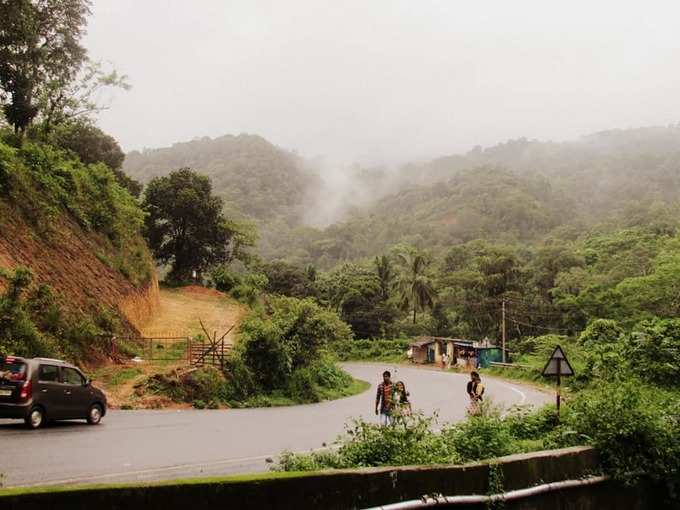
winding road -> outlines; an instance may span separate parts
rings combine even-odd
[[[146,481],[255,472],[269,469],[265,459],[273,458],[284,449],[303,451],[318,448],[333,441],[344,429],[344,424],[353,417],[375,420],[374,410],[375,387],[385,369],[392,371],[394,381],[401,380],[406,383],[414,408],[429,414],[438,410],[439,423],[464,419],[467,402],[465,391],[467,375],[421,368],[374,363],[349,363],[342,366],[355,377],[374,383],[373,389],[357,396],[317,404],[289,407],[223,410],[137,411],[110,411],[99,426],[93,427],[80,422],[57,423],[36,431],[28,431],[17,421],[0,420],[0,469],[5,487],[81,483],[102,483],[128,481]],[[541,405],[552,401],[551,395],[531,387],[490,378],[485,378],[486,394],[496,403],[506,408],[514,404]]]

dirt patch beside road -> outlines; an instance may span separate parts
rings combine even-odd
[[[210,334],[217,333],[218,338],[232,326],[236,325],[227,337],[227,341],[233,345],[237,339],[238,325],[247,312],[247,308],[241,305],[226,295],[216,290],[197,286],[190,286],[178,288],[160,288],[160,307],[157,313],[140,327],[142,336],[163,338],[174,337],[192,337],[202,333],[199,319],[203,323]],[[149,377],[156,374],[169,372],[175,369],[188,366],[185,361],[163,361],[143,360],[122,365],[108,365],[97,370],[93,375],[94,382],[105,390],[112,407],[151,408],[190,407],[174,403],[163,396],[141,394],[134,388]]]
[[[239,323],[246,313],[247,309],[226,295],[216,290],[197,286],[189,286],[174,289],[162,288],[160,294],[160,308],[157,314],[149,321],[141,327],[142,335],[148,337],[173,337],[192,336],[202,333],[199,318],[211,334],[216,331],[219,337],[233,325]],[[227,338],[233,344],[236,337],[236,327]]]

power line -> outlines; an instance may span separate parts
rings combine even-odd
[[[542,326],[538,325],[530,324],[515,320],[516,319],[510,318],[509,319],[510,321],[518,325],[521,325],[526,327],[545,330],[549,331],[564,332],[569,332],[572,330],[562,328],[558,328]]]

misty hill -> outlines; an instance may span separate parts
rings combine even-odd
[[[299,224],[303,213],[302,205],[310,190],[318,185],[318,177],[307,168],[301,158],[272,144],[260,136],[242,134],[237,136],[227,135],[213,139],[206,137],[191,141],[174,144],[170,147],[131,152],[127,155],[123,168],[128,175],[145,183],[154,177],[166,175],[182,167],[189,167],[211,178],[214,191],[225,200],[227,212],[257,220],[282,221],[288,224]]]
[[[272,255],[298,262],[316,262],[323,266],[330,266],[340,261],[379,254],[400,241],[435,250],[479,238],[510,242],[540,241],[558,230],[560,236],[570,229],[577,233],[593,228],[657,225],[662,229],[676,224],[680,201],[680,126],[598,132],[573,142],[556,143],[522,139],[514,140],[485,149],[478,147],[466,154],[446,156],[425,163],[405,165],[392,174],[376,174],[374,185],[377,193],[390,186],[400,190],[355,213],[350,219],[320,231],[304,231],[288,242],[279,243],[280,250]],[[286,256],[286,245],[296,246],[294,254]]]
[[[300,264],[314,263],[327,268],[341,261],[376,255],[400,241],[435,250],[477,238],[526,242],[541,241],[558,228],[574,227],[579,232],[600,224],[626,226],[673,221],[680,195],[680,125],[676,126],[604,131],[566,142],[517,139],[486,148],[476,147],[467,153],[444,156],[426,162],[406,164],[397,169],[354,167],[324,172],[296,154],[283,150],[256,135],[225,136],[214,139],[204,138],[159,149],[128,153],[124,168],[129,175],[144,182],[187,165],[211,177],[215,192],[225,198],[228,215],[256,220],[259,236],[258,251],[265,259],[283,259]]]

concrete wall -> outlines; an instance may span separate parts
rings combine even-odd
[[[135,508],[173,510],[202,509],[321,509],[325,510],[363,508],[419,498],[423,495],[438,493],[449,495],[488,494],[490,469],[486,462],[462,466],[440,466],[362,469],[309,473],[279,473],[188,482],[180,482],[142,486],[76,487],[42,492],[17,490],[0,492],[0,507],[4,510],[30,510],[34,509],[73,510],[94,508],[98,510],[131,509]],[[502,458],[495,461],[503,474],[503,488],[507,491],[553,481],[579,478],[598,470],[598,456],[591,448],[570,448]],[[643,499],[642,490],[634,488],[625,489],[611,483],[586,489],[563,491],[504,506],[508,509],[588,510],[592,509],[643,510],[660,507],[649,498]],[[478,505],[458,508],[485,508]]]

